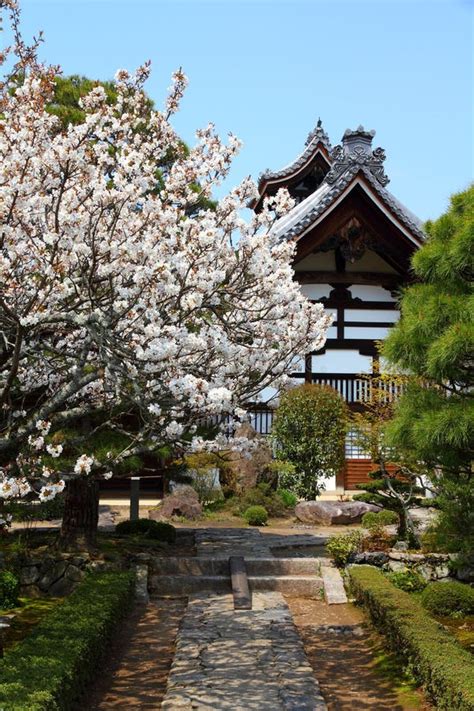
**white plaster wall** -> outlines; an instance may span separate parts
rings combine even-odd
[[[353,298],[359,298],[365,301],[387,301],[394,302],[395,300],[390,291],[380,286],[358,285],[351,285],[350,290]]]
[[[323,354],[312,356],[312,371],[315,373],[372,373],[372,358],[369,356],[362,355],[356,350],[332,349]]]
[[[370,309],[345,309],[345,321],[355,321],[374,322],[374,321],[395,323],[399,319],[400,313],[399,311],[395,311],[378,309],[368,310]]]
[[[302,293],[309,299],[313,300],[317,300],[329,297],[330,292],[333,288],[328,284],[302,284],[301,289]]]
[[[376,253],[367,249],[360,259],[353,262],[346,261],[346,272],[363,272],[367,271],[372,272],[393,273],[397,273],[395,269]]]
[[[387,336],[389,332],[389,328],[379,327],[380,328],[372,327],[344,327],[344,339],[368,339],[379,340],[383,339]]]

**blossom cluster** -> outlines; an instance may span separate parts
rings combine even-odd
[[[47,423],[54,429],[98,409],[112,420],[117,411],[134,410],[141,432],[132,436],[138,447],[183,441],[203,418],[242,412],[270,384],[277,388],[285,381],[295,357],[322,347],[331,319],[319,305],[309,303],[292,277],[293,243],[278,240],[269,232],[273,222],[292,204],[287,192],[276,195],[259,214],[244,222],[241,211],[257,193],[256,185],[248,178],[213,208],[198,206],[226,176],[241,143],[233,136],[222,143],[212,124],[198,131],[196,145],[185,152],[169,120],[178,109],[187,81],[182,71],[176,72],[164,112],[150,109],[144,90],[149,64],[131,74],[123,69],[116,74],[117,103],[111,105],[99,86],[81,101],[86,120],[63,129],[47,108],[53,97],[56,68],[39,66],[34,52],[17,51],[23,82],[7,78],[0,88],[0,218],[2,225],[0,260],[0,328],[5,346],[0,368],[0,452],[29,450],[60,458],[63,445],[48,441]],[[91,475],[96,467],[93,457],[83,453],[67,476]],[[48,498],[61,484],[43,484],[42,499]],[[13,484],[6,474],[0,486],[2,498]],[[107,476],[116,462],[107,462]],[[134,454],[134,446],[121,456]]]

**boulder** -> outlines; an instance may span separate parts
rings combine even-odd
[[[239,491],[245,491],[256,486],[262,473],[267,469],[273,458],[272,451],[267,438],[257,433],[253,427],[248,423],[243,423],[236,429],[235,436],[247,438],[253,445],[250,457],[244,454],[234,450],[227,453],[229,466],[235,474],[237,485]]]
[[[39,570],[37,566],[25,566],[21,571],[19,576],[20,584],[21,585],[29,586],[37,582],[40,576]]]
[[[374,505],[363,502],[355,501],[342,502],[326,501],[304,501],[297,504],[295,510],[295,514],[298,520],[309,524],[330,525],[351,524],[360,523],[363,515],[368,512],[376,512],[381,509]]]
[[[177,516],[192,520],[199,518],[202,513],[202,506],[199,500],[197,492],[190,485],[181,485],[176,487],[172,493],[164,498],[162,504],[157,508],[149,511],[149,518],[156,520],[167,520]]]
[[[387,564],[389,560],[389,556],[383,552],[375,551],[377,552],[368,552],[356,553],[352,554],[350,558],[350,562],[356,564],[363,564],[376,566],[381,567]]]
[[[465,565],[456,570],[456,576],[460,581],[468,583],[474,583],[474,565],[473,564],[469,565]]]

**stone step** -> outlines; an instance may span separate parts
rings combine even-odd
[[[165,574],[163,575],[152,575],[149,579],[149,591],[153,595],[187,596],[196,593],[206,592],[225,593],[231,592],[231,580],[229,575],[223,576],[199,575],[173,575]]]
[[[321,573],[324,585],[324,594],[326,601],[329,605],[334,604],[343,604],[348,602],[348,601],[342,577],[338,569],[333,567],[322,568]]]
[[[203,575],[199,576],[191,575],[152,575],[149,583],[151,595],[170,595],[179,596],[208,591],[218,593],[231,591],[231,582],[230,575],[218,576]],[[260,575],[258,576],[249,576],[248,580],[251,591],[273,591],[305,597],[318,597],[323,589],[323,578],[313,575]]]
[[[227,576],[229,572],[229,563],[228,558],[163,558],[155,557],[150,560],[152,575],[170,575],[175,576],[184,575],[207,576]],[[327,559],[321,558],[249,558],[245,557],[245,564],[248,576],[275,576],[288,575],[292,576],[303,575],[319,575],[321,566],[331,563]]]
[[[319,597],[323,590],[323,582],[322,578],[316,576],[292,575],[284,575],[279,576],[249,576],[249,583],[251,591],[272,591],[279,592],[284,594],[305,597]]]

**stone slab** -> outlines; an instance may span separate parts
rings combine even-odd
[[[321,569],[321,574],[324,585],[324,594],[327,604],[343,604],[348,602],[348,601],[341,574],[337,568],[327,566]]]

